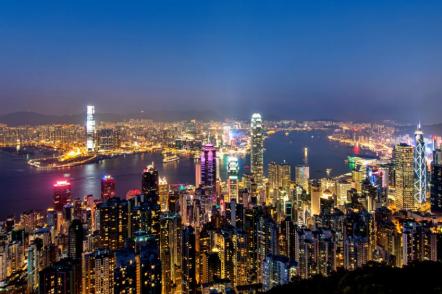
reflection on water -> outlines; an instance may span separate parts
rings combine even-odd
[[[195,180],[194,161],[192,157],[182,157],[179,161],[163,163],[161,154],[155,153],[136,154],[107,159],[97,163],[74,167],[67,169],[43,171],[34,169],[26,164],[24,155],[18,156],[0,152],[0,197],[3,204],[0,208],[0,217],[30,209],[44,209],[49,206],[52,200],[52,184],[67,173],[72,183],[74,196],[79,198],[90,193],[99,198],[100,192],[100,179],[106,174],[111,174],[116,180],[117,195],[124,196],[128,190],[141,187],[141,173],[145,166],[154,162],[161,177],[165,176],[169,183],[188,183],[193,184]],[[347,156],[351,154],[351,147],[343,146],[328,141],[324,132],[314,132],[312,133],[291,133],[286,136],[282,133],[275,134],[265,141],[265,169],[270,161],[281,162],[285,160],[293,166],[302,162],[303,158],[303,147],[309,147],[309,160],[312,178],[324,176],[326,168],[333,168],[332,175],[343,173],[347,171],[344,162]],[[226,177],[227,156],[218,159],[218,171],[222,178]],[[239,157],[240,175],[248,171],[249,165],[249,156]]]

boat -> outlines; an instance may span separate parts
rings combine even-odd
[[[163,154],[163,163],[173,162],[179,160],[179,157],[175,154]]]

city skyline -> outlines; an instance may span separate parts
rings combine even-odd
[[[441,292],[442,258],[442,34],[441,1],[251,0],[77,1],[4,1],[0,5],[0,254],[0,292],[35,294],[228,294],[287,293],[395,293],[425,294]]]
[[[438,1],[427,1],[424,6],[418,1],[356,3],[320,1],[305,3],[293,1],[231,1],[213,3],[200,1],[159,3],[153,2],[125,4],[108,0],[104,6],[88,2],[62,3],[3,2],[0,16],[3,24],[0,35],[4,45],[0,50],[0,88],[1,114],[22,111],[68,115],[80,113],[84,104],[91,103],[104,112],[121,114],[157,111],[187,112],[198,110],[229,117],[244,118],[255,112],[266,113],[266,117],[277,119],[399,120],[409,122],[438,123],[440,110],[442,43],[438,37],[442,34],[442,21],[436,12],[442,8]],[[354,111],[357,106],[366,111]]]

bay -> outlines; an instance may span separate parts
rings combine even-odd
[[[190,158],[182,158],[176,162],[163,164],[161,153],[150,153],[127,155],[104,160],[100,162],[65,169],[47,170],[38,170],[26,164],[26,156],[7,152],[0,152],[0,218],[4,218],[9,215],[17,215],[21,212],[32,209],[42,210],[50,206],[52,201],[52,185],[57,181],[66,177],[70,180],[74,197],[82,197],[91,193],[96,197],[100,197],[100,180],[104,175],[109,174],[115,178],[116,182],[117,195],[124,197],[129,189],[139,189],[141,185],[141,173],[145,166],[154,162],[161,177],[165,177],[170,184],[195,184],[194,160]],[[332,168],[332,176],[348,172],[345,162],[346,157],[353,154],[351,147],[328,141],[327,137],[328,133],[324,131],[314,131],[312,132],[292,132],[286,135],[281,131],[265,139],[265,150],[264,157],[265,171],[270,161],[281,162],[285,161],[292,166],[292,174],[294,178],[294,166],[303,162],[304,146],[309,149],[309,161],[311,177],[316,178],[324,177],[326,168]],[[222,178],[226,178],[227,155],[220,159],[218,171]],[[248,155],[239,159],[240,169],[240,174],[247,172],[250,160]],[[371,152],[362,152],[366,155],[372,156]]]

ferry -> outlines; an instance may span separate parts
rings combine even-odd
[[[163,154],[163,163],[173,162],[179,160],[179,157],[177,155],[173,154]]]

